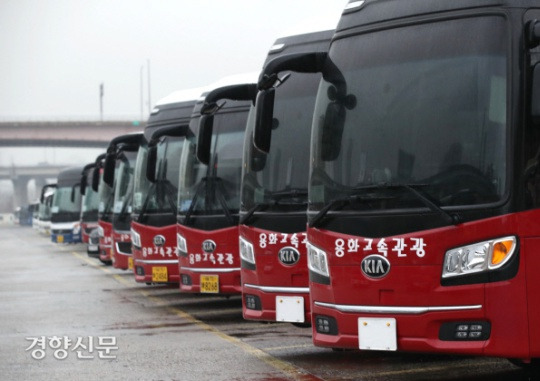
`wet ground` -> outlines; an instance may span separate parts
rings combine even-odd
[[[2,266],[0,281],[0,380],[63,380],[67,379],[136,380],[428,380],[527,380],[540,379],[503,359],[379,352],[337,351],[314,347],[311,342],[311,330],[287,324],[251,322],[242,319],[240,297],[221,297],[180,294],[176,287],[140,285],[135,282],[131,273],[102,265],[98,260],[88,257],[84,245],[55,245],[29,227],[1,227],[0,232],[0,254]]]

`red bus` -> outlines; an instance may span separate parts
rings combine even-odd
[[[142,132],[137,132],[119,136],[110,141],[104,163],[103,180],[105,184],[112,185],[112,200],[109,202],[112,204],[111,223],[111,245],[110,252],[112,265],[116,268],[127,270],[132,263],[131,256],[131,237],[130,232],[131,200],[133,188],[133,175],[136,157],[142,138]]]
[[[112,265],[112,212],[114,195],[113,182],[107,183],[109,182],[104,181],[104,173],[105,157],[98,156],[96,160],[96,171],[94,172],[93,185],[95,191],[96,180],[98,182],[98,186],[97,186],[99,198],[98,211],[98,228],[97,228],[99,239],[98,249],[99,253],[98,259],[103,263],[107,265]]]
[[[135,133],[123,136],[121,141],[117,141],[116,158],[117,164],[114,177],[114,195],[112,221],[112,239],[113,267],[125,270],[133,270],[133,264],[131,234],[131,215],[133,191],[134,173],[135,164],[138,150],[143,138],[143,133]]]
[[[178,91],[166,97],[157,103],[150,116],[144,132],[145,142],[139,147],[134,177],[134,191],[131,230],[135,280],[149,284],[154,283],[179,283],[178,260],[176,249],[176,221],[178,173],[184,137],[188,127],[193,107],[203,90],[199,89]]]
[[[211,86],[204,105],[202,101],[198,102],[193,111],[189,127],[190,131],[185,141],[180,164],[177,237],[181,291],[192,293],[235,294],[241,293],[240,271],[240,260],[238,252],[238,217],[242,154],[242,147],[248,111],[252,101],[230,99],[250,99],[254,97],[256,88],[252,85],[252,91],[246,90],[246,86],[241,86],[240,94],[229,94],[230,90],[234,93],[234,85],[254,83],[256,76],[247,74],[225,78],[217,85]],[[198,142],[205,142],[206,149],[201,151]],[[198,134],[200,122],[202,132]]]
[[[302,71],[323,71],[313,118],[308,213],[308,257],[314,344],[328,347],[451,353],[507,357],[520,364],[540,364],[540,304],[536,302],[540,286],[535,273],[537,262],[538,179],[540,100],[540,69],[537,52],[540,43],[539,2],[477,0],[465,1],[350,1],[341,17],[328,54],[306,54],[302,59]]]
[[[309,281],[306,250],[306,214],[309,165],[309,149],[312,118],[317,88],[322,75],[315,73],[304,74],[292,73],[289,78],[283,73],[284,81],[276,87],[272,115],[274,128],[270,128],[272,141],[270,149],[263,152],[254,147],[252,138],[255,126],[254,111],[248,120],[244,146],[244,156],[239,230],[243,303],[243,315],[245,319],[287,322],[306,325],[311,322],[309,298]],[[270,50],[266,62],[289,54],[308,51],[327,51],[333,31],[320,31],[279,38]]]

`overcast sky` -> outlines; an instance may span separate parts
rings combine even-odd
[[[330,29],[335,26],[347,0],[0,0],[0,85],[0,121],[19,120],[99,119],[99,85],[104,82],[104,119],[138,119],[141,115],[141,66],[144,79],[143,92],[144,96],[143,119],[148,117],[148,59],[150,63],[151,105],[173,91],[206,85],[227,75],[260,70],[266,54],[275,39],[284,35],[297,34],[307,30]]]

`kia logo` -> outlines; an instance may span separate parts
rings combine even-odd
[[[207,253],[213,253],[216,248],[216,244],[214,241],[210,240],[205,240],[202,244],[202,250]]]
[[[390,267],[390,262],[384,257],[380,255],[369,255],[362,260],[361,265],[361,269],[365,276],[369,278],[377,279],[381,278],[385,276],[389,273]]]
[[[294,265],[299,261],[300,255],[299,251],[296,249],[292,247],[283,247],[278,253],[278,257],[281,263],[282,263],[289,266]]]
[[[165,237],[162,235],[156,235],[153,240],[154,245],[158,247],[160,247],[164,245],[166,241]]]

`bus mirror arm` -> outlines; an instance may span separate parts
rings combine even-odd
[[[278,80],[278,74],[283,71],[290,71],[302,73],[318,73],[322,72],[327,58],[327,52],[310,52],[308,53],[303,53],[289,54],[277,57],[266,64],[259,77],[258,83],[257,85],[259,90],[266,90],[274,86]]]

